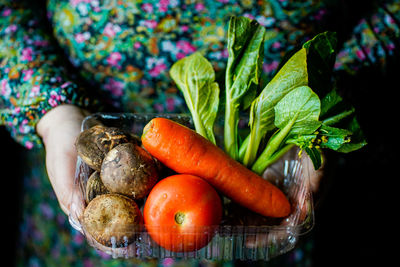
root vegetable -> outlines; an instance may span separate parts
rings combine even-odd
[[[143,217],[136,203],[130,198],[117,194],[106,194],[98,196],[91,201],[90,201],[83,214],[83,223],[85,231],[98,242],[103,245],[110,247],[117,247],[126,246],[134,241],[136,233],[140,229],[143,222]]]
[[[86,202],[88,203],[98,195],[109,193],[107,189],[104,185],[100,178],[100,174],[97,170],[91,174],[86,184]]]
[[[77,139],[75,144],[78,154],[86,164],[90,167],[95,170],[100,171],[102,162],[105,155],[113,148],[119,144],[130,142],[134,142],[134,138],[133,138],[118,128],[101,126],[102,125],[96,125],[80,133]]]
[[[110,192],[119,193],[130,197],[134,199],[140,199],[146,196],[154,186],[158,179],[158,168],[152,156],[145,150],[139,146],[131,143],[124,143],[126,144],[121,144],[112,149],[105,157],[102,166],[100,175],[103,183]]]
[[[194,131],[171,120],[163,118],[155,118],[145,126],[142,137],[142,145],[155,157],[168,167],[180,173],[195,175],[205,179],[218,190],[230,198],[237,203],[253,211],[265,216],[274,217],[284,217],[290,214],[291,210],[290,204],[283,192],[273,185],[228,156],[224,151]]]

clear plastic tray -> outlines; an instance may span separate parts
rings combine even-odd
[[[85,230],[81,223],[80,216],[86,205],[83,200],[85,195],[85,186],[90,173],[89,167],[78,157],[76,170],[75,181],[76,188],[69,218],[71,225],[85,235],[87,240],[90,245],[111,255],[115,258],[189,258],[231,260],[235,259],[248,260],[267,260],[287,252],[294,248],[300,236],[311,230],[314,224],[314,213],[312,195],[309,184],[309,166],[305,166],[305,161],[298,157],[298,150],[291,150],[283,158],[265,171],[263,177],[278,186],[287,196],[292,206],[292,213],[287,217],[279,220],[265,218],[252,214],[241,208],[235,207],[233,213],[226,212],[221,225],[211,227],[206,231],[214,234],[213,238],[205,247],[193,252],[173,252],[166,250],[153,241],[147,232],[145,225],[135,232],[135,241],[128,245],[106,247],[94,240]],[[115,114],[97,113],[86,117],[82,124],[82,131],[100,123],[106,126],[118,127],[140,136],[145,125],[154,117],[165,117],[191,127],[191,116],[183,114],[155,114],[119,113]],[[223,123],[216,123],[215,130],[217,143],[222,142],[223,132]],[[229,200],[224,199],[226,211],[232,204]],[[138,203],[142,211],[143,201]]]

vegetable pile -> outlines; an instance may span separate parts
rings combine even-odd
[[[194,175],[184,174],[165,175],[163,171],[166,167],[159,162],[153,155],[158,153],[150,154],[141,140],[118,128],[96,125],[80,133],[76,141],[76,150],[81,158],[92,171],[86,182],[85,191],[86,205],[81,220],[85,233],[103,246],[115,248],[125,247],[137,240],[137,234],[142,230],[144,225],[152,238],[162,246],[171,251],[181,252],[197,250],[208,244],[215,234],[212,227],[220,224],[222,216],[222,201],[216,190],[202,178]],[[217,148],[206,139],[189,129],[177,124],[180,127],[199,137],[200,141]],[[169,135],[169,131],[164,131],[163,136]],[[155,143],[154,139],[145,143]],[[170,150],[168,154],[173,155]]]
[[[244,17],[232,17],[229,23],[228,40],[227,44],[229,53],[224,82],[217,82],[213,66],[199,51],[176,62],[170,69],[170,75],[182,93],[193,120],[195,131],[169,119],[155,117],[144,127],[141,139],[116,128],[98,125],[82,132],[75,143],[80,158],[94,171],[86,182],[85,194],[87,205],[83,215],[82,223],[86,230],[96,241],[105,246],[123,247],[135,241],[135,233],[144,225],[152,239],[165,249],[177,252],[192,251],[202,248],[212,239],[214,232],[206,229],[220,224],[225,207],[222,203],[220,196],[226,196],[241,207],[268,218],[284,218],[292,212],[291,203],[279,188],[261,177],[266,169],[292,148],[296,146],[309,155],[316,170],[322,165],[322,150],[327,148],[340,152],[351,152],[364,146],[366,142],[354,114],[354,108],[345,103],[338,93],[332,78],[332,70],[336,55],[336,35],[331,32],[324,32],[303,44],[300,49],[291,52],[285,57],[272,80],[263,86],[262,71],[264,53],[265,29],[256,22]],[[222,113],[224,118],[224,129],[223,144],[217,144],[214,125]],[[239,130],[239,121],[244,115],[248,116],[248,128]],[[163,169],[169,169],[169,177],[163,175]],[[139,207],[141,202],[143,207],[143,214]]]
[[[244,17],[232,17],[229,24],[227,47],[229,54],[225,75],[224,90],[222,84],[215,81],[215,73],[209,61],[198,52],[184,58],[175,63],[169,73],[183,94],[192,117],[196,131],[210,141],[216,144],[213,128],[217,116],[220,112],[224,112],[224,146],[226,153],[259,175],[268,167],[294,146],[298,147],[309,155],[316,170],[321,167],[322,161],[321,149],[329,149],[347,153],[363,147],[366,143],[354,113],[354,108],[343,101],[332,81],[332,71],[336,56],[336,34],[332,32],[324,32],[303,44],[301,48],[286,55],[273,79],[260,90],[264,51],[265,29],[255,21]],[[248,114],[249,120],[247,136],[240,136],[238,132],[239,114]],[[220,103],[220,90],[225,102]]]
[[[234,201],[239,204],[262,215],[272,217],[284,217],[290,214],[291,209],[290,204],[283,193],[276,187],[242,165],[238,162],[234,160],[216,146],[203,137],[192,130],[170,120],[163,118],[154,118],[145,126],[142,138],[142,144],[148,151],[165,165],[178,173],[195,175],[204,179],[220,192]]]
[[[143,223],[143,216],[137,203],[147,195],[158,180],[158,167],[152,156],[139,145],[140,141],[137,137],[131,135],[118,128],[97,125],[80,133],[75,142],[77,153],[93,172],[85,183],[85,195],[87,206],[84,211],[82,221],[85,231],[91,235],[96,241],[102,245],[110,247],[120,247],[135,241],[135,231],[138,231]]]

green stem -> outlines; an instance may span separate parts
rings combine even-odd
[[[286,137],[289,133],[291,129],[297,118],[297,116],[294,116],[284,128],[280,130],[273,136],[271,138],[266,147],[259,157],[255,162],[252,167],[252,170],[256,173],[260,175],[261,175],[266,168],[270,162],[271,158],[273,155],[279,148],[281,144]]]
[[[225,113],[224,134],[224,140],[225,152],[229,155],[234,159],[237,160],[238,158],[238,151],[237,130],[239,119],[239,111],[235,104],[229,104],[231,105],[226,105]]]
[[[198,116],[198,113],[194,112],[192,112],[193,124],[194,122],[195,129],[197,133],[198,133],[207,139],[209,139],[207,135],[207,133],[205,129],[203,124],[202,124],[201,120]],[[211,139],[210,141],[212,141]]]
[[[353,109],[346,111],[334,116],[327,118],[323,120],[323,124],[329,126],[334,124],[350,115],[354,113],[355,109],[353,107]]]
[[[246,151],[250,140],[250,133],[243,141],[239,149],[239,161],[244,164],[244,162],[243,162]]]
[[[261,175],[265,170],[267,168],[278,160],[294,146],[293,144],[291,144],[284,146],[284,147],[273,154],[269,159],[264,162],[265,166],[259,175]]]
[[[245,152],[243,159],[243,164],[248,167],[252,165],[250,164],[253,164],[256,158],[260,142],[261,142],[261,138],[260,134],[252,130],[249,136],[249,139]]]
[[[176,224],[181,225],[184,223],[186,218],[185,213],[178,211],[175,215],[174,217]]]
[[[267,133],[267,129],[261,126],[262,119],[258,117],[262,114],[261,105],[256,105],[254,100],[251,106],[250,121],[252,121],[250,128],[250,135],[249,139],[242,162],[246,166],[249,168],[255,161],[257,157],[258,152],[261,141]]]

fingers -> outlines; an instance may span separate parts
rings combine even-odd
[[[63,146],[49,145],[46,150],[46,165],[49,178],[54,191],[59,202],[60,206],[64,213],[69,214],[70,205],[72,197],[72,193],[74,190],[74,172],[76,164],[76,157],[73,153],[67,152]]]
[[[46,151],[46,164],[48,176],[63,212],[69,215],[71,211],[71,204],[74,203],[74,213],[81,212],[81,204],[82,200],[76,197],[82,194],[77,194],[76,190],[80,187],[75,186],[75,172],[77,156],[74,143],[77,136],[79,135],[82,121],[85,115],[83,111],[76,107],[71,105],[61,105],[48,112],[39,122],[37,126],[37,130],[39,134],[43,139]]]
[[[83,230],[81,226],[82,219],[85,207],[85,200],[81,191],[78,185],[76,183],[73,188],[72,196],[71,198],[69,207],[67,211],[69,216],[69,220],[71,224],[74,228],[82,233],[83,233]],[[60,205],[62,205],[61,202]]]

